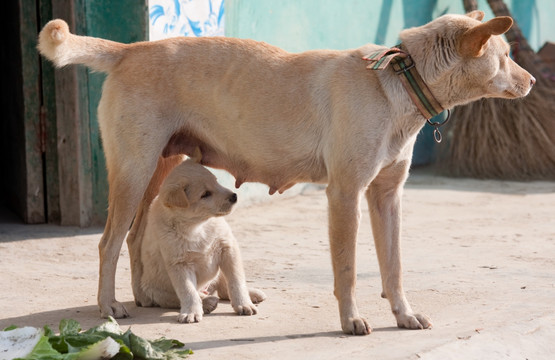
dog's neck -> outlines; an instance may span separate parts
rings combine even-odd
[[[430,119],[444,111],[443,107],[437,100],[416,69],[414,61],[401,44],[395,47],[374,52],[362,58],[370,63],[366,69],[377,70],[384,70],[389,64],[399,77],[405,89],[413,102],[426,119]]]
[[[404,48],[402,44],[395,47],[383,49],[365,56],[363,59],[369,62],[368,69],[375,70],[383,70],[389,65],[399,77],[400,81],[414,104],[422,115],[430,125],[434,127],[434,139],[439,143],[442,138],[439,128],[449,120],[449,112],[446,120],[442,122],[434,122],[430,121],[431,118],[442,113],[445,109],[436,98],[417,70],[414,61],[409,54]]]

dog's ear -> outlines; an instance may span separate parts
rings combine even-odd
[[[200,164],[202,159],[202,154],[200,149],[201,148],[197,146],[193,152],[193,153],[190,157],[194,162]]]
[[[165,194],[164,203],[165,207],[172,207],[187,208],[189,205],[189,201],[186,192],[186,187],[179,186],[172,189],[172,190]]]
[[[474,10],[466,14],[466,16],[470,17],[479,21],[482,21],[485,15],[486,14],[482,11],[478,10]]]
[[[458,50],[460,54],[465,57],[479,57],[483,55],[485,45],[492,35],[500,35],[509,30],[513,23],[512,18],[507,16],[500,16],[492,19],[486,22],[469,29],[460,37]]]

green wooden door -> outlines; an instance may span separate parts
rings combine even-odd
[[[60,215],[61,225],[75,225],[84,226],[104,224],[107,213],[107,197],[108,193],[107,174],[97,118],[97,109],[105,75],[93,72],[82,66],[70,66],[55,70],[56,120],[58,151],[58,167]],[[52,18],[60,18],[67,21],[72,32],[82,35],[94,36],[128,43],[147,39],[147,13],[146,0],[121,0],[117,1],[101,0],[52,0]]]

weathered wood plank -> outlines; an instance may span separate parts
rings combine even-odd
[[[87,80],[87,70],[83,67],[72,66],[55,71],[55,82],[57,125],[58,159],[58,169],[60,189],[60,209],[62,225],[70,225],[89,226],[91,219],[91,206],[92,188],[90,172],[90,155]],[[61,18],[66,20],[72,32],[83,34],[84,22],[84,8],[82,2],[69,0],[52,0],[52,14],[54,18]]]
[[[39,59],[36,49],[36,37],[37,23],[36,4],[35,0],[19,0],[19,6],[21,64],[22,68],[22,90],[25,149],[25,165],[26,179],[24,219],[25,223],[40,223],[45,222],[45,213],[41,135],[40,110],[40,84]]]
[[[44,156],[45,178],[46,212],[46,221],[50,223],[60,223],[61,218],[60,209],[60,186],[58,170],[57,134],[56,121],[56,108],[55,104],[56,100],[54,69],[51,62],[41,57],[40,68],[42,89],[41,94],[42,99],[41,104],[41,109],[44,123],[43,128],[43,146]],[[40,30],[52,17],[52,5],[50,0],[39,0],[39,18]]]

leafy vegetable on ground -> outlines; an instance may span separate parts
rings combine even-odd
[[[184,349],[184,344],[177,340],[162,338],[152,341],[144,339],[132,333],[130,329],[124,332],[111,316],[108,321],[101,325],[83,332],[80,325],[77,321],[70,319],[63,319],[59,325],[59,335],[56,335],[47,325],[42,329],[27,327],[20,328],[13,326],[0,331],[0,360],[20,359],[25,360],[97,360],[102,359],[125,360],[174,360],[183,359],[193,352],[188,349]]]

